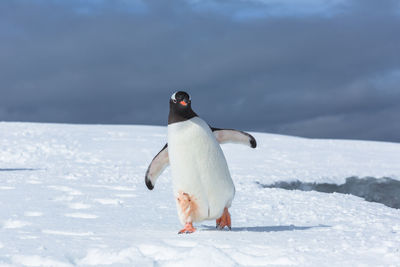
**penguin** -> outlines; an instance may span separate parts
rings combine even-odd
[[[226,228],[231,229],[231,217],[228,210],[231,206],[235,193],[235,187],[230,174],[226,159],[222,150],[220,144],[231,142],[243,144],[256,149],[257,143],[253,136],[246,132],[230,129],[224,129],[211,127],[192,110],[191,103],[191,98],[187,92],[177,91],[171,97],[169,103],[170,107],[168,119],[167,136],[167,143],[152,160],[145,174],[145,183],[149,191],[153,189],[157,179],[166,167],[170,164],[172,179],[173,191],[177,208],[178,216],[183,227],[178,233],[192,233],[196,231],[192,223],[208,220],[216,220],[216,228],[220,230]]]

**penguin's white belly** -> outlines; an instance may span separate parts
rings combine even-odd
[[[215,219],[221,216],[225,207],[230,207],[232,201],[235,193],[234,185],[230,175],[226,160],[220,146],[210,128],[200,117],[195,117],[189,120],[168,125],[168,151],[173,181],[173,187],[175,196],[177,200],[178,213],[182,223],[184,224],[185,210],[188,206],[182,207],[182,197],[187,198],[191,201],[193,212],[191,220],[195,222],[210,219]]]

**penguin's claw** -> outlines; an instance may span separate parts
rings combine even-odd
[[[220,230],[220,226],[221,222],[222,218],[221,220],[222,216],[221,215],[221,218],[217,219],[216,222],[216,228]]]
[[[179,234],[183,234],[184,233],[189,234],[194,232],[197,230],[193,227],[192,223],[186,223],[185,227],[177,233]]]
[[[231,218],[227,208],[225,208],[223,213],[221,217],[220,218],[216,220],[216,228],[219,230],[225,229],[224,228],[226,225],[230,231],[231,229]]]
[[[216,228],[218,230],[222,230],[225,228],[223,226],[219,225],[217,225]],[[227,226],[227,227],[229,231],[233,229],[229,226]]]

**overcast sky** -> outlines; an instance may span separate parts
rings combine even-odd
[[[282,0],[170,0],[130,1],[126,0],[102,1],[47,0],[35,1],[6,0],[0,3],[0,121],[14,121],[166,125],[171,94],[177,90],[187,90],[192,96],[192,107],[198,114],[213,126],[322,138],[368,139],[400,142],[400,1],[382,0],[300,0],[296,1]]]

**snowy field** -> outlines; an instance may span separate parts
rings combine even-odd
[[[176,212],[169,169],[162,174],[152,192],[144,185],[144,174],[152,158],[164,145],[166,138],[166,128],[145,126],[98,126],[18,123],[0,123],[0,266],[207,266],[400,266],[400,211],[350,195],[263,188],[260,184],[270,184],[281,181],[323,182],[340,184],[352,176],[400,179],[400,144],[380,142],[333,140],[318,140],[268,134],[254,133],[258,143],[257,149],[231,144],[223,146],[237,191],[232,207],[232,231],[216,231],[214,220],[195,225],[199,231],[189,235],[177,235],[181,228]]]

